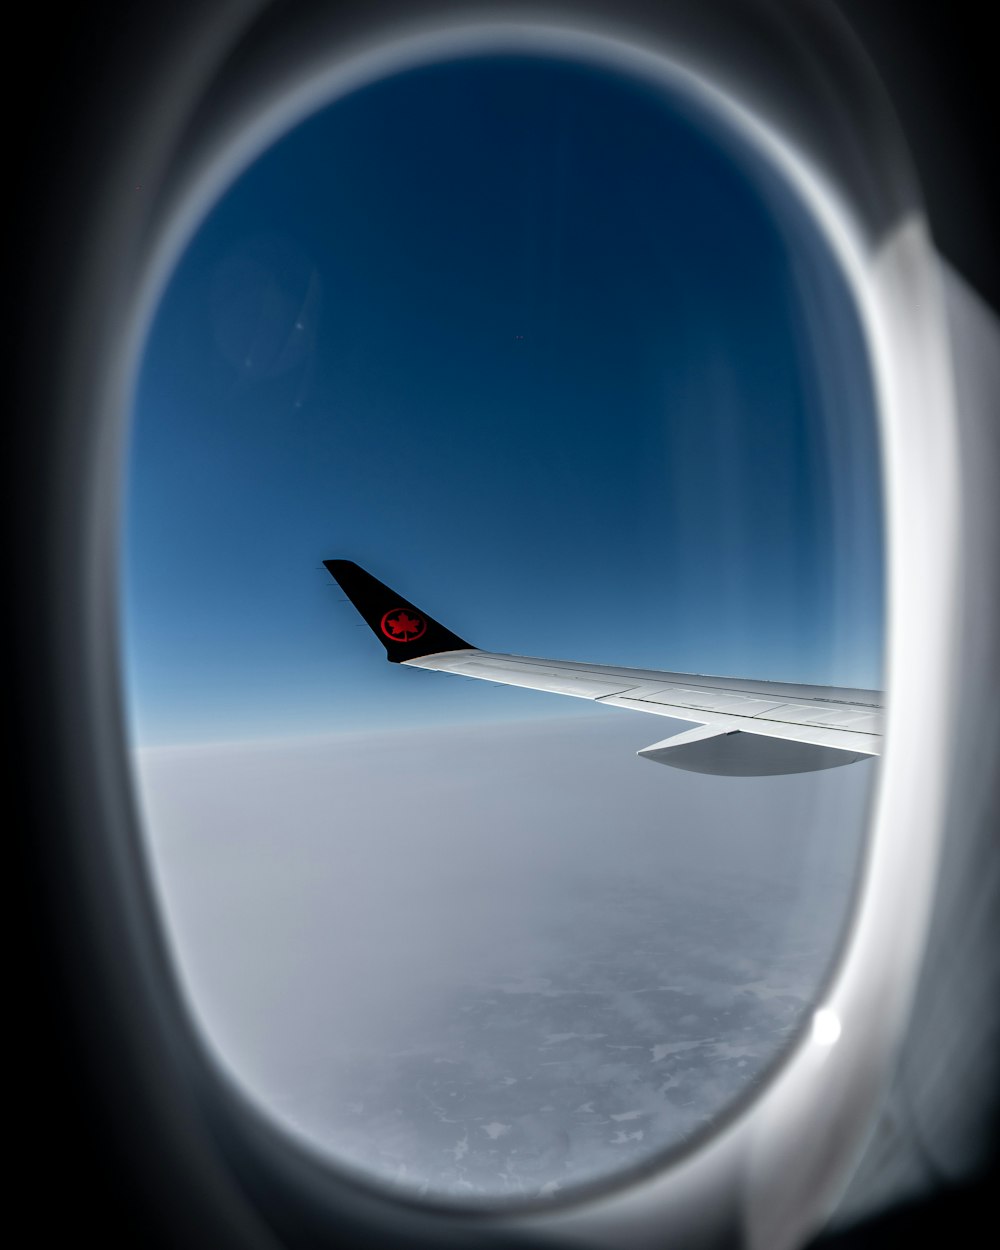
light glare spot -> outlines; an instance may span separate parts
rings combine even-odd
[[[816,1011],[813,1018],[813,1035],[814,1041],[821,1045],[830,1046],[836,1043],[841,1034],[841,1023],[837,1014],[828,1008],[821,1008]]]

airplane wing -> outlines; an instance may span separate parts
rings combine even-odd
[[[694,723],[694,727],[640,749],[638,756],[690,771],[722,775],[756,776],[784,774],[840,766],[881,753],[882,699],[880,692],[639,669],[529,657],[484,651],[463,640],[351,561],[325,560],[326,567],[386,649],[388,660],[410,666],[587,699],[598,703]]]

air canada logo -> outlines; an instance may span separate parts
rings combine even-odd
[[[385,613],[381,620],[381,632],[389,639],[396,642],[412,642],[420,638],[426,632],[427,624],[426,620],[418,614],[407,609],[399,608]]]

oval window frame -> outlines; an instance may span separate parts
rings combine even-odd
[[[813,1030],[749,1111],[690,1157],[621,1193],[603,1193],[542,1214],[462,1216],[468,1227],[507,1233],[555,1230],[621,1246],[625,1227],[683,1228],[707,1191],[729,1196],[716,1204],[721,1220],[741,1223],[752,1245],[788,1245],[822,1216],[855,1152],[906,1017],[923,940],[947,793],[947,755],[925,722],[948,727],[955,718],[950,673],[956,635],[958,512],[954,409],[945,326],[932,253],[920,213],[905,194],[878,228],[848,195],[835,194],[801,153],[780,142],[775,152],[838,231],[848,273],[855,266],[876,375],[883,454],[888,559],[888,685],[892,698],[868,864],[852,934],[821,1009],[839,1020],[840,1038],[830,1045],[830,1031]],[[79,604],[77,637],[59,663],[95,731],[77,767],[90,770],[91,802],[104,816],[103,872],[113,895],[89,900],[94,915],[107,905],[134,940],[134,959],[144,972],[150,1010],[188,1058],[183,1067],[202,1106],[210,1107],[216,1143],[239,1175],[252,1157],[284,1185],[340,1216],[351,1206],[375,1220],[386,1205],[301,1157],[206,1065],[178,997],[158,938],[125,756],[116,632],[120,451],[137,352],[163,279],[202,204],[271,136],[288,128],[294,56],[272,81],[270,106],[260,97],[255,121],[228,119],[161,183],[162,196],[138,237],[139,263],[120,275],[102,323],[101,351],[86,364],[72,356],[68,381],[80,382],[90,435],[77,489],[70,492],[60,515],[73,574],[64,591]],[[489,39],[545,39],[599,42],[602,64],[621,30],[576,31],[522,23],[401,34],[396,48],[423,46],[442,56],[442,38],[470,39],[481,52]],[[93,294],[103,284],[99,261],[114,257],[116,228],[131,215],[119,206],[95,233],[94,263],[78,289]],[[781,133],[772,116],[746,109],[762,143]],[[434,1211],[403,1215],[441,1229]],[[95,877],[76,865],[84,890],[94,890]],[[905,164],[897,134],[889,165]],[[341,56],[374,55],[340,43]],[[918,802],[912,797],[912,775],[922,778]],[[907,881],[905,898],[898,882],[903,864]],[[875,148],[884,130],[864,137]],[[380,56],[390,45],[383,29]],[[458,1217],[440,1216],[455,1230]]]

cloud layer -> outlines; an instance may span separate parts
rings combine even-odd
[[[664,1151],[725,1110],[773,1060],[814,999],[843,931],[861,848],[873,763],[788,778],[719,779],[677,772],[634,755],[673,723],[586,707],[562,720],[139,752],[137,775],[167,927],[196,1016],[217,1053],[256,1099],[342,1162],[422,1193],[545,1195]]]

